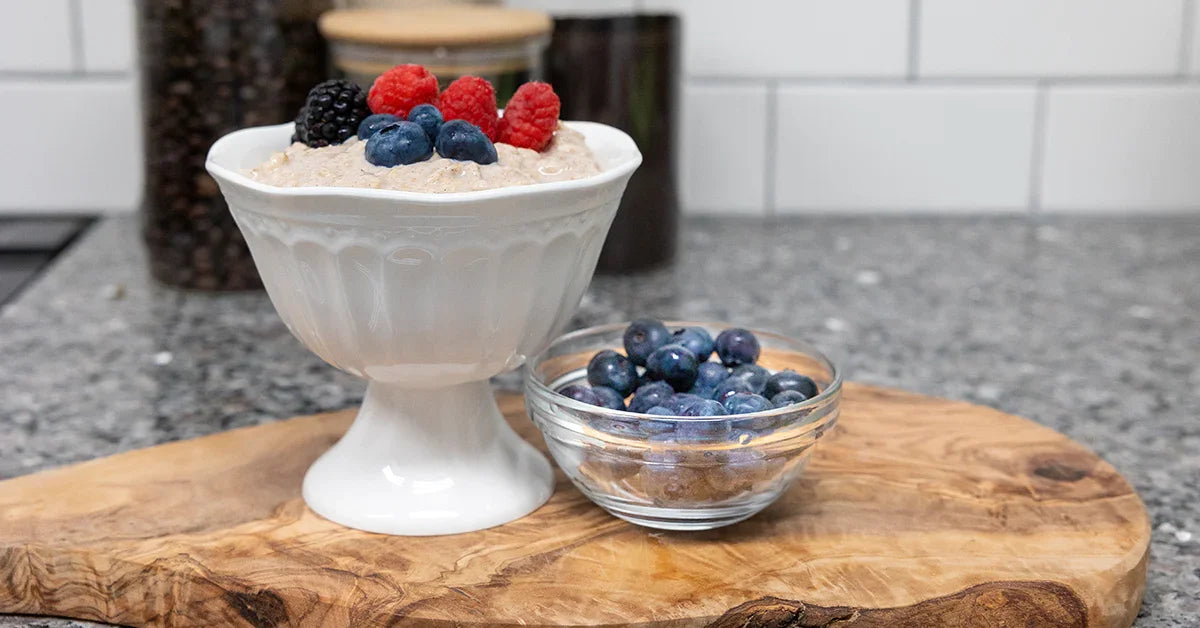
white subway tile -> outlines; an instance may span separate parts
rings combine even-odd
[[[133,0],[85,0],[80,3],[81,11],[84,69],[90,72],[102,71],[117,72],[130,70],[133,65],[135,43],[134,38],[134,19]]]
[[[733,5],[725,0],[643,0],[644,10],[676,12],[684,19],[685,65],[690,76],[774,77],[779,76],[902,76],[907,72],[908,0],[743,0]]]
[[[949,0],[923,0],[920,11],[919,74],[925,76],[1044,76],[1087,75],[1091,76],[1170,75],[1177,72],[1184,0]]]
[[[684,99],[680,142],[682,202],[686,211],[697,213],[735,213],[765,215],[765,185],[767,116],[767,89],[765,85],[687,85],[684,90]]]
[[[1091,210],[1187,209],[1200,208],[1200,86],[1081,87],[1052,88],[1049,94],[1045,152],[1041,194],[1043,207],[1050,210]]]
[[[23,121],[9,126],[6,141],[8,148],[0,153],[0,211],[63,210],[131,210],[140,197],[142,160],[138,90],[133,80],[78,81],[0,82],[0,119]]]
[[[23,0],[4,3],[4,18],[0,20],[0,71],[34,72],[38,71],[63,72],[73,70],[71,22],[68,0]]]
[[[1018,87],[790,87],[780,90],[778,110],[778,158],[776,164],[776,201],[778,212],[840,209],[859,210],[1024,210],[1029,194],[1035,102],[1034,89]]]
[[[1189,38],[1188,45],[1190,49],[1190,59],[1187,61],[1191,74],[1195,76],[1200,76],[1200,4],[1197,4],[1196,0],[1192,0],[1193,4],[1191,11],[1191,23],[1185,27],[1184,37]]]
[[[555,16],[570,17],[625,14],[634,12],[636,8],[634,0],[506,0],[505,4],[512,7],[543,10]]]

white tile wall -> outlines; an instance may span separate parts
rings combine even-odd
[[[132,3],[128,0],[86,0],[80,2],[82,39],[84,68],[90,72],[124,72],[132,69],[135,44],[134,29],[134,12]]]
[[[508,0],[505,4],[516,7],[545,10],[550,12],[557,16],[586,16],[628,13],[637,10],[635,0]]]
[[[684,91],[682,128],[686,130],[681,139],[681,174],[682,202],[687,210],[702,213],[734,213],[761,214],[766,200],[765,188],[767,161],[767,87],[762,85],[689,85]]]
[[[140,117],[131,78],[82,82],[68,80],[8,81],[0,84],[0,120],[37,121],[30,124],[11,124],[7,126],[6,150],[0,151],[0,187],[4,209],[20,211],[39,210],[129,210],[136,202],[140,193],[141,171],[139,123]]]
[[[1022,210],[1027,206],[1034,130],[1035,91],[1031,88],[885,87],[790,87],[779,91],[778,157],[775,163],[778,211],[843,209],[862,210]]]
[[[74,61],[68,0],[7,1],[4,6],[5,16],[0,21],[0,71],[27,72],[71,72],[74,68]]]
[[[642,0],[644,10],[677,12],[685,18],[685,67],[691,76],[762,77],[799,76],[872,76],[897,77],[905,75],[908,28],[908,0],[742,0],[734,4],[724,0]]]
[[[1200,86],[1190,85],[1166,89],[1158,87],[1065,87],[1052,89],[1049,94],[1046,127],[1045,165],[1041,190],[1043,205],[1050,210],[1114,209],[1119,210],[1196,208],[1200,199]]]
[[[682,198],[688,211],[760,215],[811,210],[1123,210],[1200,209],[1200,129],[1200,0],[740,0],[510,0],[510,4],[548,9],[559,15],[611,14],[638,10],[679,12],[684,22],[684,82],[680,142]],[[15,135],[29,150],[0,163],[0,212],[134,208],[141,185],[132,0],[39,0],[10,3],[0,29],[0,114],[24,115]],[[65,153],[72,156],[70,185],[46,185],[61,174]]]
[[[956,0],[922,0],[920,12],[919,72],[921,76],[1167,76],[1178,72],[1184,0]]]

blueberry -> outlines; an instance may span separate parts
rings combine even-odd
[[[675,438],[680,442],[687,442],[723,440],[731,430],[729,421],[707,420],[680,420],[677,424],[674,433]],[[714,401],[715,407],[721,407]]]
[[[652,447],[643,452],[642,456],[644,461],[654,464],[676,464],[680,462],[682,458],[681,453],[671,448],[675,445],[675,439],[673,434],[669,433],[661,433],[648,438],[647,442]]]
[[[357,137],[361,140],[367,140],[383,127],[401,120],[396,116],[391,114],[384,113],[380,114],[373,114],[364,118],[357,128]]]
[[[711,336],[705,329],[698,327],[685,327],[674,332],[670,343],[681,345],[693,352],[699,362],[704,363],[709,359],[714,349],[714,341]]]
[[[656,405],[646,410],[643,414],[658,416],[674,416],[673,410],[660,405]],[[647,421],[647,423],[663,423],[656,421]]]
[[[444,121],[442,114],[434,105],[428,104],[420,104],[413,108],[407,116],[407,120],[420,125],[432,142],[436,141],[437,136]]]
[[[667,382],[653,381],[638,387],[631,400],[628,408],[630,412],[650,413],[650,409],[655,406],[659,406],[674,394],[674,390]]]
[[[777,408],[797,404],[805,401],[809,398],[804,394],[794,390],[785,390],[773,396],[771,399],[772,404]]]
[[[760,395],[751,393],[738,392],[732,394],[725,399],[724,406],[730,415],[734,415],[749,414],[774,409],[775,406],[766,398]]]
[[[649,355],[659,348],[671,341],[671,334],[660,321],[652,319],[640,319],[632,322],[624,331],[623,342],[626,354],[637,365],[644,366]]]
[[[760,354],[760,347],[757,339],[750,331],[740,328],[730,328],[721,332],[715,340],[715,349],[722,363],[727,366],[732,367],[756,362]]]
[[[599,402],[597,405],[610,409],[617,410],[626,410],[623,396],[615,390],[606,386],[594,386],[591,391],[597,396]]]
[[[819,391],[817,385],[811,378],[788,369],[770,376],[767,382],[764,394],[771,398],[780,393],[786,391],[796,391],[808,398],[816,397]]]
[[[587,380],[593,386],[606,386],[616,391],[623,397],[633,392],[636,386],[638,377],[634,365],[625,357],[611,350],[604,350],[594,355],[587,367]]]
[[[755,393],[751,384],[743,378],[732,378],[732,377],[719,384],[713,397],[717,401],[723,403],[730,396],[736,393]]]
[[[716,393],[716,389],[712,387],[702,387],[697,385],[687,391],[687,393],[706,399],[713,399]]]
[[[405,164],[410,164],[426,160],[432,155],[433,147],[421,127],[415,123],[400,121],[385,126],[379,130],[366,141],[365,154],[367,161],[377,166],[390,167]]]
[[[704,399],[691,404],[684,408],[682,416],[691,417],[701,417],[724,416],[729,413],[722,404],[714,400],[708,399]]]
[[[613,436],[625,437],[632,438],[637,436],[637,426],[631,422],[604,418],[589,421],[589,425],[594,429]]]
[[[729,369],[716,362],[702,362],[698,368],[698,374],[695,386],[698,387],[714,389],[721,383],[727,379],[730,375]]]
[[[763,393],[767,384],[768,380],[771,375],[768,370],[755,364],[746,364],[734,368],[730,374],[730,378],[738,378],[743,379],[751,385],[753,392],[759,394]]]
[[[590,405],[599,406],[601,405],[598,397],[592,389],[586,386],[578,385],[569,385],[558,390],[558,393],[573,399]]]
[[[437,152],[444,158],[462,161],[473,161],[480,164],[491,164],[497,161],[497,153],[494,145],[479,127],[460,119],[456,119],[444,123],[439,131],[436,141]]]
[[[639,421],[639,429],[644,433],[652,435],[664,434],[673,431],[674,427],[674,423],[666,421],[648,420]],[[659,407],[660,410],[665,410],[667,409]]]
[[[662,406],[670,410],[673,416],[682,416],[683,411],[689,406],[693,404],[705,400],[704,398],[688,393],[676,393],[665,401]]]
[[[656,349],[647,359],[647,374],[653,379],[665,381],[671,385],[676,391],[686,391],[692,387],[698,375],[698,363],[695,355],[687,349],[679,345],[669,344]]]

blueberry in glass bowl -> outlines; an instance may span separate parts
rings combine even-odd
[[[820,438],[836,425],[841,395],[841,375],[836,366],[811,345],[779,335],[722,324],[668,321],[667,329],[697,328],[718,339],[726,330],[726,355],[713,354],[696,368],[676,354],[658,374],[662,379],[645,381],[626,398],[627,410],[618,410],[610,399],[606,407],[573,387],[588,386],[588,365],[599,352],[623,352],[627,323],[594,327],[563,335],[526,365],[524,387],[527,410],[541,432],[556,463],[585,496],[615,516],[640,525],[669,530],[704,530],[732,524],[755,515],[779,498],[803,472]],[[784,372],[778,405],[762,394],[763,377]],[[817,393],[809,397],[793,389],[808,385],[793,375],[800,374],[812,381]],[[722,380],[715,363],[732,369],[754,365]],[[698,378],[704,370],[709,378],[687,389],[685,380]]]

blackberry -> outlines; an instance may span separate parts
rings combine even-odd
[[[366,93],[357,85],[346,80],[331,79],[317,85],[309,91],[304,105],[297,116],[296,123],[295,139],[313,148],[341,143],[356,134],[359,124],[371,113],[366,102]]]

